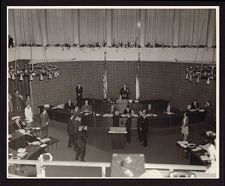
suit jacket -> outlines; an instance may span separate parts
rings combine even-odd
[[[114,113],[113,118],[113,126],[115,127],[119,127],[119,122],[120,116],[119,115],[115,115]]]
[[[68,103],[65,103],[64,108],[66,110],[73,110],[75,108],[74,103],[71,102],[70,106]]]
[[[67,128],[67,133],[70,135],[75,135],[77,130],[76,129],[76,124],[74,119],[71,120],[71,118],[68,119]]]
[[[144,120],[145,119],[141,116],[140,115],[137,119],[137,129],[141,129],[142,128],[142,124]]]
[[[85,148],[86,144],[86,132],[84,131],[77,131],[77,141],[76,142],[78,147],[81,148]]]
[[[189,125],[189,117],[186,117],[186,121],[183,117],[182,124],[183,127],[188,127]]]
[[[127,119],[125,124],[126,128],[127,131],[131,131],[131,126],[132,118],[130,117],[128,118]]]
[[[120,94],[122,97],[122,99],[129,99],[129,95],[130,93],[129,88],[126,88],[124,91],[124,88],[121,88],[120,90]]]
[[[196,105],[196,107],[192,101],[191,108],[191,109],[195,109],[199,108],[199,103],[197,101]]]
[[[49,122],[49,117],[47,111],[46,114],[41,113],[40,116],[41,126],[44,127],[45,127],[47,122]]]
[[[83,92],[83,87],[80,87],[80,90],[78,87],[77,85],[76,90],[77,97],[82,98]]]
[[[146,133],[148,133],[148,125],[149,121],[148,123],[148,117],[144,117],[146,118],[143,118],[142,124],[142,128],[141,126],[143,132]]]

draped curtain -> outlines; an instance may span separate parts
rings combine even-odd
[[[132,43],[137,42],[139,45],[140,37],[144,40],[143,44],[151,43],[153,45],[160,44],[174,46],[180,46],[184,45],[189,46],[197,46],[202,45],[210,47],[216,44],[216,15],[214,9],[144,9],[140,10],[136,9],[113,9],[111,14],[107,14],[107,9],[23,9],[9,9],[8,14],[8,27],[9,33],[14,39],[17,44],[29,43],[42,44],[62,44],[66,43],[85,44],[93,44],[98,41],[100,42],[107,41],[107,33],[113,41],[127,43],[128,41]],[[112,22],[110,27],[108,26],[106,21]],[[111,16],[111,17],[107,19],[107,15]],[[140,15],[144,15],[142,20]],[[143,34],[141,31],[143,25]]]
[[[135,42],[139,43],[140,39],[140,27],[139,29],[138,24],[140,21],[140,14],[139,10],[121,9],[116,9],[112,11],[112,41],[119,42],[127,43],[128,41],[132,43]]]
[[[145,41],[146,43],[149,42],[152,44],[157,44],[155,43],[167,45],[172,45],[173,39],[173,26],[174,14],[174,10],[167,10],[165,9],[161,10],[157,10],[153,9],[151,10],[146,10],[146,14],[145,33]]]
[[[102,43],[104,41],[106,41],[106,10],[102,9],[103,10],[98,9],[100,10],[93,9],[95,10],[87,9],[89,10],[81,10],[83,9],[79,10],[79,35],[80,43],[83,44],[93,44],[97,42],[98,41]]]

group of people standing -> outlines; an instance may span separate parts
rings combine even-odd
[[[76,153],[75,160],[79,160],[84,161],[86,145],[87,129],[87,127],[82,125],[81,113],[78,106],[76,106],[73,112],[71,112],[70,116],[67,123],[67,132],[69,137],[68,140],[68,148],[73,148]]]

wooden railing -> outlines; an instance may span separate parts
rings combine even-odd
[[[43,162],[36,160],[20,160],[10,159],[9,161],[8,159],[8,164],[13,164],[32,165],[36,165],[37,173],[37,177],[42,178],[40,177],[45,177],[45,171],[43,175],[43,167],[46,166],[58,166],[77,167],[92,167],[101,168],[101,177],[106,177],[106,168],[110,168],[111,167],[111,163],[107,162],[82,162],[62,161],[43,161]],[[150,169],[165,170],[174,171],[172,170],[198,171],[203,172],[205,171],[207,167],[206,166],[188,165],[167,164],[152,164],[146,163],[145,166],[146,170]],[[8,174],[8,177],[20,177],[12,174]]]

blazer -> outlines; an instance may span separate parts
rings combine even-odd
[[[120,94],[122,97],[122,99],[129,99],[129,95],[130,93],[129,88],[123,89],[125,88],[121,88],[120,90]]]
[[[70,106],[68,103],[65,103],[64,108],[66,110],[71,110],[75,108],[74,103],[71,102]]]

